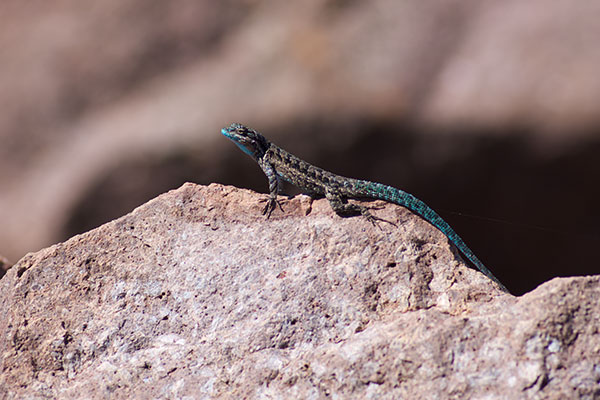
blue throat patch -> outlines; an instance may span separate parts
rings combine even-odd
[[[221,130],[221,133],[229,139],[233,141],[242,151],[252,157],[254,157],[254,154],[247,148],[239,142],[238,142],[237,138],[228,131],[226,127]]]

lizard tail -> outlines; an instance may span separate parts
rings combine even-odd
[[[461,238],[446,221],[441,218],[437,213],[422,201],[410,194],[396,188],[378,183],[366,181],[357,181],[357,188],[365,197],[382,199],[399,205],[407,208],[421,217],[434,226],[447,236],[450,241],[484,274],[489,278],[498,284],[503,291],[510,293],[506,287],[488,270]]]

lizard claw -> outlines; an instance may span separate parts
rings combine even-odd
[[[397,226],[394,222],[375,216],[374,215],[370,213],[369,209],[365,207],[361,210],[361,214],[372,224],[380,229],[382,228],[378,225],[378,221],[389,223],[395,227],[397,227]],[[384,207],[382,207],[373,207],[370,209],[380,209]]]
[[[280,202],[275,198],[267,198],[269,199],[261,200],[267,202],[263,210],[262,214],[267,216],[267,220],[271,215],[272,213],[278,206],[283,212],[283,209]]]

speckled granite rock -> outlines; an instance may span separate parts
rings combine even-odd
[[[59,398],[321,398],[598,398],[600,394],[600,277],[556,279],[519,298],[502,293],[480,273],[465,266],[441,233],[403,208],[387,204],[377,214],[398,224],[374,227],[362,218],[341,218],[333,214],[326,201],[300,196],[284,201],[284,208],[267,221],[260,212],[264,195],[215,184],[206,187],[189,184],[146,203],[129,214],[96,229],[21,259],[0,282],[0,391],[4,398],[42,397]]]

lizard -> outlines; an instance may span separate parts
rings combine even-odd
[[[228,127],[222,129],[221,133],[236,144],[242,151],[252,157],[258,164],[268,179],[269,189],[269,196],[263,212],[268,218],[277,206],[282,207],[277,199],[280,186],[280,178],[296,186],[306,193],[325,196],[335,213],[344,217],[361,215],[373,223],[381,219],[371,214],[369,208],[355,203],[347,202],[348,199],[357,199],[362,198],[379,199],[403,206],[427,221],[439,230],[485,275],[499,286],[503,291],[510,293],[506,287],[491,273],[448,223],[421,200],[402,190],[379,183],[340,176],[315,166],[289,153],[271,142],[255,130],[234,122]]]

